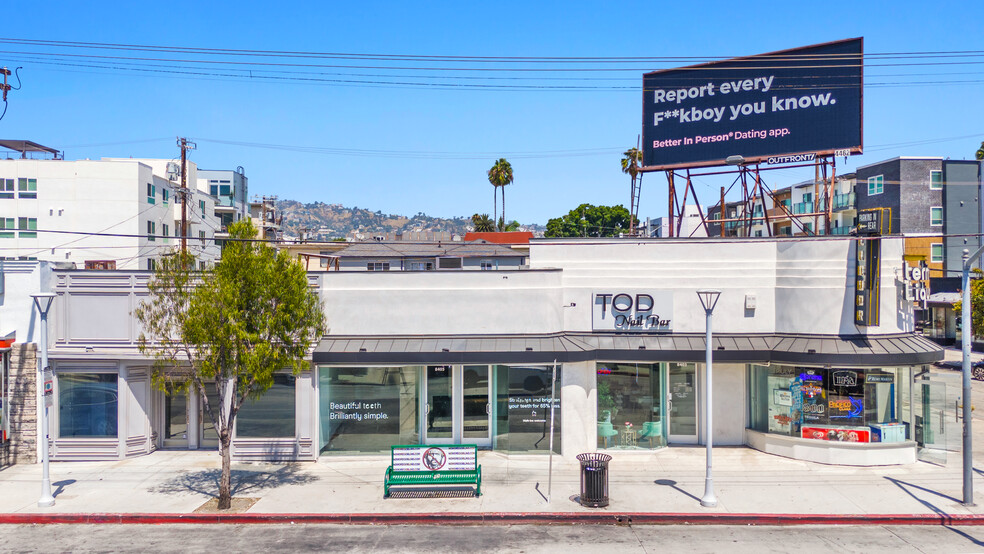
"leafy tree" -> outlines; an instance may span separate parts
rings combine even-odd
[[[190,391],[198,396],[218,435],[222,468],[219,490],[219,510],[231,507],[231,440],[237,414],[245,401],[257,398],[271,388],[275,372],[290,369],[296,374],[310,366],[304,359],[313,345],[326,331],[325,319],[319,297],[310,289],[304,267],[285,251],[278,252],[255,238],[257,233],[249,219],[231,224],[221,260],[211,269],[195,272],[195,256],[179,251],[165,257],[147,286],[151,297],[134,311],[145,330],[139,340],[140,351],[155,358],[154,383],[160,388],[179,395]],[[218,393],[218,406],[212,405],[205,393],[205,383],[213,383]]]
[[[635,204],[637,195],[637,187],[641,187],[641,176],[640,169],[642,158],[642,152],[636,148],[631,148],[624,152],[621,161],[621,166],[622,172],[629,175],[631,180],[630,213],[637,213],[638,208]],[[634,233],[635,228],[633,224],[629,230]]]
[[[984,336],[984,277],[980,269],[974,268],[971,276],[970,285],[970,297],[972,307],[971,316],[971,324],[973,332],[973,336],[978,337]],[[954,304],[954,309],[958,318],[961,317],[962,300]]]
[[[596,206],[589,204],[582,204],[562,217],[550,219],[547,223],[546,237],[550,238],[569,237],[615,237],[629,230],[631,217],[628,210],[621,205],[611,206]]]
[[[501,220],[505,221],[505,186],[513,183],[514,179],[513,170],[510,163],[504,158],[499,158],[487,172],[488,179],[494,188],[494,201],[496,189],[502,188],[502,211]],[[493,216],[498,215],[493,212]],[[501,232],[502,227],[498,228]]]
[[[474,214],[471,219],[475,232],[495,232],[495,224],[489,216],[488,214]]]

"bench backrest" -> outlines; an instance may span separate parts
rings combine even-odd
[[[477,445],[402,445],[391,447],[391,464],[394,471],[452,471],[456,470],[469,471],[477,470]]]

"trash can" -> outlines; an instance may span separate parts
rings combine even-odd
[[[588,507],[604,507],[609,505],[608,472],[608,464],[611,459],[610,455],[598,453],[584,453],[576,456],[580,463],[581,471],[580,505]]]

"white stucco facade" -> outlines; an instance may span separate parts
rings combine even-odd
[[[101,160],[0,160],[0,180],[11,183],[10,190],[0,191],[0,216],[5,224],[0,233],[4,257],[73,263],[81,270],[88,262],[113,263],[116,269],[145,270],[165,252],[178,246],[181,216],[180,183],[168,180],[167,164],[172,160],[106,158]],[[198,188],[195,165],[189,162],[189,186],[188,227],[189,247],[206,263],[214,262],[220,252],[211,239],[218,226],[214,211],[214,198]]]

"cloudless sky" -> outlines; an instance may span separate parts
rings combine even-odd
[[[409,215],[462,216],[492,212],[492,191],[485,174],[496,158],[505,155],[513,165],[516,183],[506,189],[507,217],[525,223],[544,223],[582,203],[629,205],[629,179],[619,171],[620,151],[635,145],[641,129],[641,73],[689,63],[657,63],[631,71],[566,74],[466,71],[475,84],[599,86],[602,90],[518,89],[380,85],[156,73],[37,63],[55,58],[13,52],[73,53],[66,49],[0,44],[0,65],[21,66],[22,89],[10,92],[8,112],[0,122],[0,138],[28,139],[65,151],[68,159],[132,156],[162,158],[178,157],[175,136],[188,136],[199,144],[190,157],[205,169],[245,168],[251,195],[272,194],[305,202],[321,201]],[[259,2],[244,0],[236,2],[5,2],[0,37],[9,38],[259,50],[458,56],[613,57],[725,57],[751,55],[862,35],[866,53],[979,51],[975,57],[920,60],[965,63],[865,68],[866,81],[903,84],[864,89],[864,155],[837,160],[839,175],[861,165],[901,155],[971,159],[984,137],[984,6],[978,2],[631,2]],[[666,180],[662,173],[645,176],[640,217],[665,215]],[[345,71],[402,77],[318,77],[332,79],[446,83],[424,77],[437,72],[372,69]],[[773,172],[773,188],[812,178],[812,169]],[[702,202],[713,205],[720,183],[708,178],[697,183]],[[167,57],[161,54],[83,50],[74,54]],[[322,64],[396,65],[387,61],[314,60]],[[235,145],[228,142],[304,147],[281,149]],[[353,155],[352,150],[382,151],[373,155]],[[202,56],[177,54],[185,60]]]

